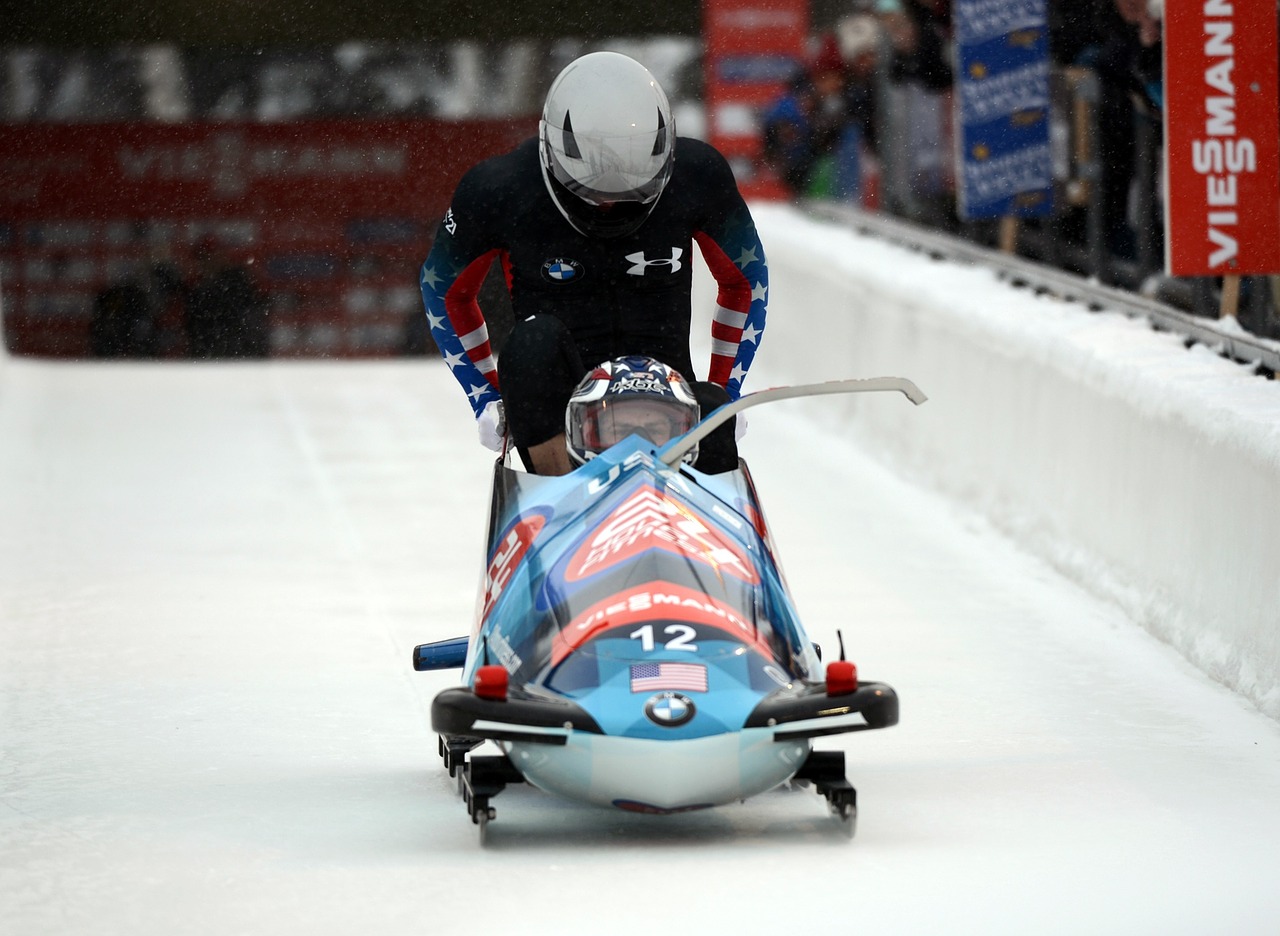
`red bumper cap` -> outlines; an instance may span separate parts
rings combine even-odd
[[[827,695],[832,696],[849,694],[856,691],[858,687],[857,667],[853,662],[846,660],[837,660],[828,663],[826,669],[826,677]]]
[[[473,691],[478,697],[491,700],[505,701],[508,695],[509,675],[505,667],[500,665],[487,665],[477,668]]]

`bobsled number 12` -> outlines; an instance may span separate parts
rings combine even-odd
[[[430,715],[446,767],[459,781],[470,817],[484,832],[495,813],[490,801],[509,783],[525,781],[566,798],[647,814],[671,814],[739,801],[791,780],[811,783],[851,835],[856,821],[856,792],[845,776],[844,752],[814,750],[815,737],[889,727],[898,721],[898,696],[888,684],[862,679],[844,653],[824,666],[784,584],[750,470],[742,459],[735,470],[706,475],[682,462],[705,435],[748,407],[794,397],[896,390],[918,405],[926,399],[911,381],[897,377],[764,389],[719,408],[684,434],[659,446],[637,434],[621,440],[566,476],[546,478],[515,470],[501,457],[495,465],[485,568],[475,634],[415,648],[414,669],[463,668],[463,685],[437,694]],[[496,756],[473,753],[487,741],[498,747]]]

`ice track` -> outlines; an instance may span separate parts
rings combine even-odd
[[[16,934],[460,934],[481,928],[540,933],[775,933],[810,928],[891,934],[1274,933],[1280,916],[1280,726],[952,503],[908,486],[873,460],[781,406],[754,410],[744,444],[806,626],[831,647],[838,626],[863,674],[891,682],[903,698],[899,727],[840,739],[860,801],[858,837],[848,842],[810,791],[776,791],[740,806],[672,817],[644,817],[574,806],[519,787],[503,793],[483,851],[437,758],[427,715],[430,698],[454,677],[410,671],[412,645],[465,632],[474,606],[489,468],[448,372],[439,362],[119,365],[10,361],[0,378],[0,931]]]

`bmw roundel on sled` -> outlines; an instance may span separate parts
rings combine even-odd
[[[414,648],[415,670],[463,668],[463,685],[437,694],[430,715],[443,760],[482,836],[496,813],[491,801],[508,783],[525,782],[562,797],[642,813],[667,814],[737,802],[790,781],[810,782],[851,836],[856,820],[856,792],[845,776],[844,752],[814,750],[816,737],[892,726],[898,722],[898,697],[888,684],[861,679],[844,653],[825,664],[797,617],[747,464],[711,475],[689,465],[700,441],[743,409],[773,400],[829,393],[899,390],[917,405],[926,398],[908,379],[875,377],[759,391],[673,428],[674,438],[622,419],[602,426],[626,408],[610,397],[592,401],[598,420],[572,429],[589,452],[586,461],[566,476],[541,476],[510,468],[504,456],[495,465],[484,571],[473,634]],[[473,752],[487,741],[501,753],[482,756]]]

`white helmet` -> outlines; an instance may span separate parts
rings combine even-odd
[[[616,237],[632,233],[645,222],[670,178],[674,159],[675,130],[670,105],[662,88],[643,64],[616,52],[594,52],[574,60],[556,78],[548,92],[540,125],[540,153],[543,179],[558,210],[575,229],[588,236]]]

